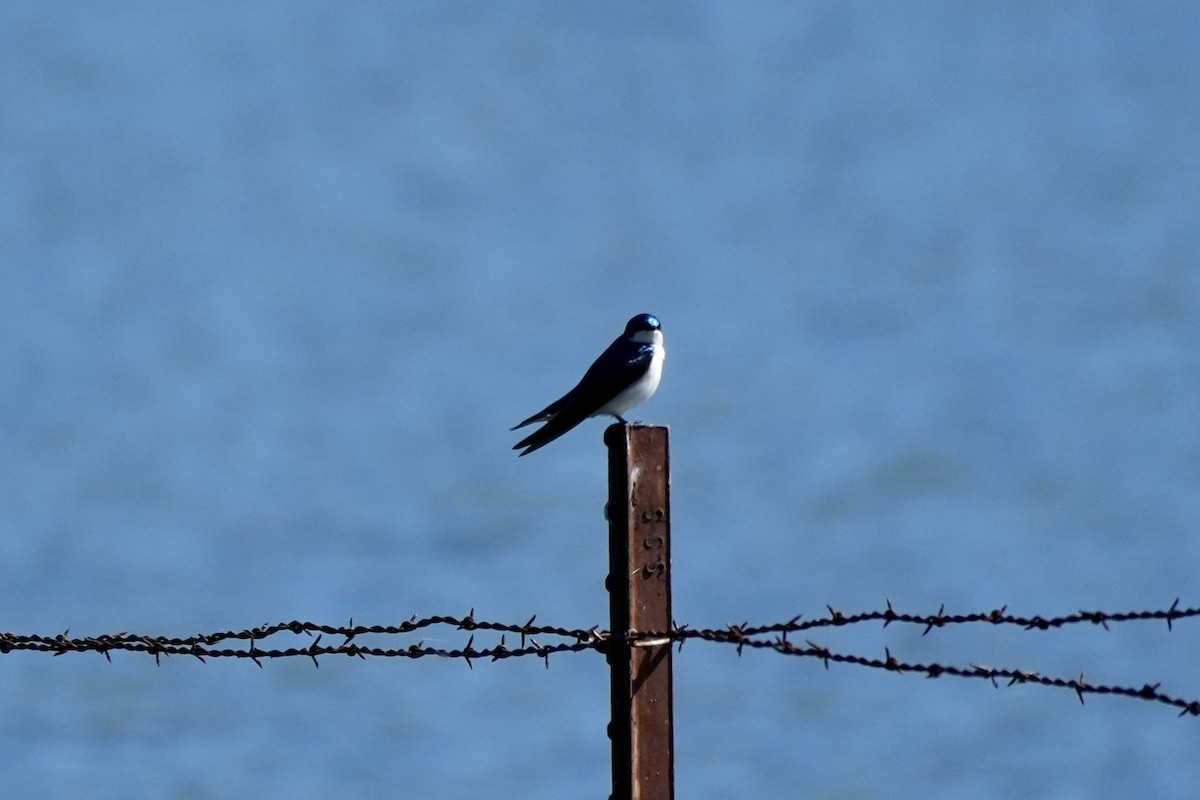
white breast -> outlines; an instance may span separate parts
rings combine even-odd
[[[665,355],[665,349],[661,331],[653,331],[654,351],[650,365],[643,377],[629,386],[591,416],[610,415],[619,415],[643,402],[654,394],[660,383]]]

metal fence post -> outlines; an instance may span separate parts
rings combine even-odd
[[[609,728],[613,757],[613,800],[674,800],[672,642],[641,642],[631,647],[625,638],[631,632],[671,631],[670,486],[668,427],[614,424],[604,432],[609,455],[609,499],[607,509],[610,534],[610,572],[606,584],[610,594],[610,629],[612,636],[607,653],[611,674],[612,717]]]

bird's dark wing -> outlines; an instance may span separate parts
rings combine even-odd
[[[589,368],[577,386],[572,391],[578,401],[595,409],[601,407],[645,374],[651,363],[654,352],[653,345],[631,342],[622,338],[613,342]]]
[[[575,403],[559,411],[549,419],[545,425],[516,444],[513,449],[525,448],[519,455],[524,456],[544,446],[572,429],[589,416],[590,412],[581,404]]]
[[[589,368],[576,387],[542,411],[521,423],[517,428],[545,419],[547,424],[515,445],[513,449],[527,448],[519,455],[526,455],[558,438],[590,416],[643,375],[650,365],[654,352],[652,344],[641,345],[622,338],[613,342]]]
[[[546,421],[561,410],[570,400],[575,389],[573,389],[562,397],[552,403],[542,410],[531,416],[509,430],[515,430],[537,422]]]

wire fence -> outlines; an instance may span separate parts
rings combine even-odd
[[[542,658],[548,668],[552,654],[592,650],[604,652],[613,638],[610,632],[599,628],[577,629],[536,624],[536,615],[523,624],[477,620],[473,609],[465,616],[438,615],[421,618],[413,617],[397,625],[329,625],[298,621],[182,637],[166,637],[122,632],[90,637],[71,637],[69,630],[55,636],[0,633],[0,654],[27,651],[63,655],[68,653],[99,652],[109,660],[113,651],[146,653],[160,663],[163,656],[191,656],[203,661],[212,658],[249,659],[262,668],[262,659],[305,657],[319,667],[319,659],[330,655],[366,658],[415,658],[432,657],[464,660],[467,665],[528,656]],[[690,639],[735,646],[740,656],[746,648],[821,660],[827,670],[832,663],[924,675],[928,678],[954,677],[990,680],[996,686],[1026,683],[1075,691],[1081,703],[1088,694],[1121,696],[1164,704],[1179,709],[1179,715],[1200,716],[1200,702],[1163,693],[1158,682],[1140,686],[1089,684],[1083,674],[1076,678],[1048,676],[1035,671],[974,664],[961,665],[902,661],[885,648],[883,658],[834,651],[807,638],[801,646],[788,639],[792,634],[879,622],[922,626],[924,636],[937,627],[978,624],[1047,631],[1086,623],[1108,629],[1110,625],[1140,621],[1163,621],[1171,631],[1175,622],[1200,617],[1200,607],[1181,608],[1177,598],[1168,608],[1127,612],[1082,611],[1062,616],[1021,616],[1008,613],[1007,607],[977,613],[947,614],[943,606],[936,614],[913,614],[896,611],[889,600],[884,609],[849,615],[827,606],[827,615],[806,619],[799,615],[785,622],[762,625],[739,624],[700,629],[678,624],[666,631],[631,632],[625,639],[630,647],[646,647],[674,643],[681,649]],[[407,646],[374,646],[360,641],[367,638],[413,636],[448,628],[470,634],[462,648],[427,647],[424,637]],[[280,638],[289,635],[310,637],[303,647],[280,647]],[[487,647],[474,644],[478,632],[499,634],[499,640]],[[340,642],[324,644],[325,636],[342,637]]]

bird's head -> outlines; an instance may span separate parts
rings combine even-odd
[[[661,326],[659,320],[654,315],[643,313],[631,318],[627,324],[625,331],[625,335],[629,336],[639,332],[648,332],[661,330]]]

